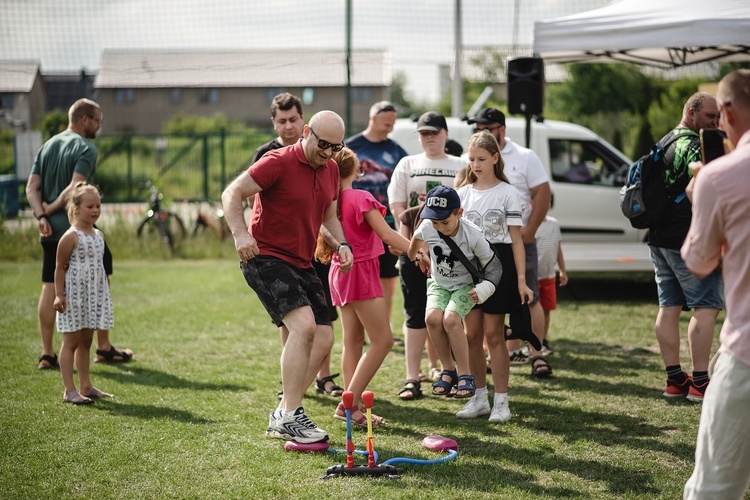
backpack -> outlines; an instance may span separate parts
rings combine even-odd
[[[623,215],[629,219],[632,227],[639,229],[646,229],[661,225],[668,220],[672,212],[673,205],[681,202],[687,196],[684,192],[674,199],[670,198],[664,180],[664,174],[666,167],[664,157],[670,145],[684,135],[676,135],[661,144],[653,145],[649,153],[643,156],[629,167],[626,184],[620,189],[620,207]]]

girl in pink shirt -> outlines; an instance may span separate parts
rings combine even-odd
[[[322,262],[331,262],[329,281],[333,305],[341,307],[343,338],[342,369],[345,389],[354,392],[354,407],[352,413],[352,422],[366,428],[366,417],[361,405],[361,395],[390,351],[393,341],[384,295],[380,281],[378,257],[384,252],[382,241],[402,252],[407,252],[410,242],[389,226],[384,219],[387,210],[367,191],[352,188],[352,183],[362,175],[358,159],[350,149],[344,148],[333,156],[339,167],[340,177],[339,215],[347,242],[352,248],[354,263],[349,273],[341,273],[337,254],[320,236],[315,257]],[[342,420],[346,419],[343,403],[339,403],[333,417]],[[385,419],[372,414],[373,427],[383,424]],[[369,335],[370,348],[363,353],[365,329]]]

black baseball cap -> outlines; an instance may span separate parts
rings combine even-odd
[[[505,116],[503,112],[495,108],[482,108],[475,116],[468,119],[468,123],[471,124],[477,123],[482,124],[486,124],[497,123],[502,126],[506,125],[505,124]]]
[[[433,111],[422,114],[418,120],[416,131],[431,131],[448,130],[447,124],[445,118],[440,114]]]
[[[455,210],[461,207],[459,194],[453,188],[444,185],[440,185],[433,188],[427,193],[424,207],[419,217],[423,219],[440,220],[448,219]]]

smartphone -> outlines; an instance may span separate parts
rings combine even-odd
[[[702,160],[704,165],[717,158],[725,154],[724,147],[724,139],[726,138],[726,134],[722,131],[717,129],[700,129],[701,150]]]

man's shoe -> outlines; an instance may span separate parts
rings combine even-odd
[[[299,407],[293,414],[284,415],[281,409],[271,413],[266,433],[267,437],[290,440],[305,444],[320,442],[329,440],[327,432],[317,427],[305,414],[303,407]]]
[[[521,349],[510,351],[509,355],[510,361],[510,365],[522,365],[528,362],[529,356],[524,354]]]
[[[687,395],[692,387],[692,378],[683,371],[683,373],[685,376],[685,380],[681,383],[676,382],[674,379],[670,378],[667,379],[666,388],[662,395],[669,398],[680,397]]]
[[[691,382],[687,397],[687,399],[693,402],[701,402],[703,401],[706,389],[710,381],[707,381],[701,385],[696,385],[691,379]]]
[[[505,399],[494,404],[491,414],[489,418],[489,422],[497,423],[502,422],[508,422],[511,418],[511,413],[509,409],[508,401],[509,400]]]
[[[463,408],[456,413],[456,418],[466,419],[475,418],[490,414],[491,410],[487,396],[483,396],[480,398],[474,396],[465,404]]]

